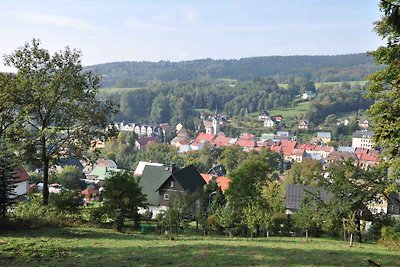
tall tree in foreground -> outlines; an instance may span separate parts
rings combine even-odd
[[[99,82],[99,78],[89,73],[82,72],[81,57],[80,52],[69,48],[51,55],[48,50],[41,48],[38,40],[33,39],[31,43],[27,43],[10,54],[4,57],[6,65],[17,69],[14,85],[18,94],[15,103],[19,107],[21,120],[24,124],[24,129],[19,133],[21,137],[20,142],[25,147],[30,147],[33,156],[41,162],[43,174],[43,204],[47,206],[49,198],[48,184],[49,176],[49,169],[54,161],[59,157],[61,152],[75,153],[88,147],[93,137],[99,135],[101,130],[106,128],[106,116],[113,111],[112,103],[102,103],[96,98]]]
[[[0,139],[0,221],[6,217],[7,209],[12,203],[12,197],[14,194],[14,187],[15,189],[14,181],[14,177],[13,177],[15,169],[14,154],[9,150],[4,141]]]
[[[109,215],[115,222],[117,231],[121,231],[124,224],[125,218],[133,218],[137,212],[138,207],[145,207],[145,203],[146,199],[142,192],[135,178],[128,173],[124,172],[114,172],[110,177],[105,180],[103,193],[104,199],[104,207]]]
[[[377,33],[382,39],[386,39],[387,45],[379,47],[376,51],[371,52],[378,64],[383,64],[387,67],[379,71],[369,77],[371,83],[369,87],[369,97],[375,100],[375,103],[371,106],[370,111],[375,123],[375,134],[374,139],[378,145],[384,148],[385,158],[389,160],[394,170],[393,177],[399,176],[400,168],[400,73],[400,0],[380,0],[380,9],[383,13],[382,19],[375,23],[375,29]]]

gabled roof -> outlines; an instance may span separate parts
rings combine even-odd
[[[248,140],[240,139],[235,143],[238,145],[242,147],[251,148],[257,147],[256,146],[256,142],[252,140]]]
[[[21,168],[16,169],[14,175],[13,175],[15,184],[16,183],[21,183],[19,182],[29,181],[31,179],[28,173],[21,167]]]
[[[292,155],[301,156],[303,156],[305,153],[305,149],[296,149],[296,148],[292,150]]]
[[[97,179],[100,180],[104,180],[113,172],[121,172],[124,170],[115,168],[101,167],[95,167],[89,175],[90,176],[97,176]]]
[[[222,164],[218,164],[220,165],[213,166],[207,173],[208,174],[212,174],[218,176],[224,176],[228,173],[227,172],[225,168]]]
[[[135,177],[136,176],[140,176],[142,175],[144,170],[146,166],[163,166],[163,164],[159,163],[152,162],[140,161],[139,162],[134,172]]]
[[[228,189],[231,179],[227,177],[223,176],[216,176],[208,174],[204,174],[202,173],[201,175],[204,180],[207,184],[215,177],[217,184],[221,189],[223,192],[227,189]]]
[[[141,186],[142,193],[146,195],[147,203],[151,205],[159,206],[159,194],[157,191],[160,186],[170,177],[171,173],[168,169],[168,167],[162,166],[156,166],[146,165],[144,169],[141,177],[139,183],[140,188]]]
[[[194,165],[190,165],[184,168],[183,168],[176,171],[171,174],[179,183],[184,189],[186,191],[191,193],[202,187],[206,184],[204,180]],[[167,179],[156,189],[159,190],[168,179]]]
[[[135,141],[138,142],[141,146],[145,146],[150,143],[159,143],[159,141],[160,141],[158,137],[154,136],[149,136],[151,137],[140,137]]]
[[[292,211],[298,211],[300,208],[302,202],[308,191],[311,194],[317,194],[322,201],[327,202],[331,197],[329,193],[322,189],[317,188],[309,186],[306,186],[298,184],[291,184],[286,188],[285,197],[285,208]]]
[[[316,146],[314,149],[314,151],[319,151],[328,152],[332,152],[334,151],[334,147],[330,146]]]
[[[353,134],[353,138],[360,138],[371,139],[374,134],[374,131],[362,130],[358,130]]]
[[[239,138],[241,140],[253,140],[255,139],[255,135],[247,133],[243,133]]]
[[[317,137],[320,138],[331,138],[331,133],[329,132],[317,132]]]
[[[59,166],[63,168],[67,166],[74,166],[78,168],[81,172],[83,171],[84,167],[80,160],[78,158],[74,157],[69,157],[67,158],[63,158],[59,159],[58,164]]]
[[[196,141],[205,141],[210,142],[216,138],[218,136],[214,134],[201,133],[200,132],[196,138]]]
[[[351,160],[356,160],[358,159],[356,155],[354,153],[346,152],[332,151],[327,158],[328,161],[332,161],[341,160],[341,161],[346,160],[353,159]]]

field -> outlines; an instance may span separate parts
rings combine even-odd
[[[294,116],[301,117],[305,114],[306,114],[310,106],[311,102],[301,102],[294,108],[286,108],[269,110],[268,112],[272,115],[274,116],[279,115],[283,116],[283,118],[294,117]]]
[[[147,235],[141,235],[135,232],[117,233],[110,229],[87,228],[67,228],[63,229],[32,230],[9,232],[0,236],[0,266],[144,266],[247,266],[251,265],[262,266],[369,266],[368,259],[385,266],[400,266],[400,254],[373,244],[356,244],[351,248],[342,241],[315,238],[306,244],[302,238],[282,238],[274,237],[251,240],[243,238],[228,238],[211,236],[205,237],[200,236],[184,235],[173,241],[166,240],[163,236]]]

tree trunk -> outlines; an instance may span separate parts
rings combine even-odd
[[[353,243],[353,233],[350,233],[350,237],[349,246],[352,247]]]
[[[43,204],[44,206],[48,205],[49,201],[49,189],[48,185],[49,179],[49,158],[47,157],[46,144],[45,136],[42,136],[41,141],[42,148],[41,155],[43,167]]]
[[[361,226],[361,222],[359,218],[358,217],[357,222],[358,240],[359,243],[362,243],[362,237]]]
[[[308,229],[306,229],[306,242],[308,242]]]
[[[269,231],[267,229],[267,239],[269,236]]]

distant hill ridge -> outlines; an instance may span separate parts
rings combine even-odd
[[[157,80],[166,82],[173,81],[190,81],[213,80],[225,78],[244,81],[267,76],[272,77],[278,82],[287,82],[294,77],[305,77],[316,82],[326,82],[349,81],[363,80],[368,75],[379,69],[373,58],[365,53],[357,53],[359,54],[335,55],[297,56],[276,56],[254,57],[247,58],[222,60],[204,59],[176,62],[165,61],[153,62],[117,62],[107,63],[86,67],[85,70],[91,70],[103,76],[102,83],[103,87],[133,87],[142,86],[151,81]]]

